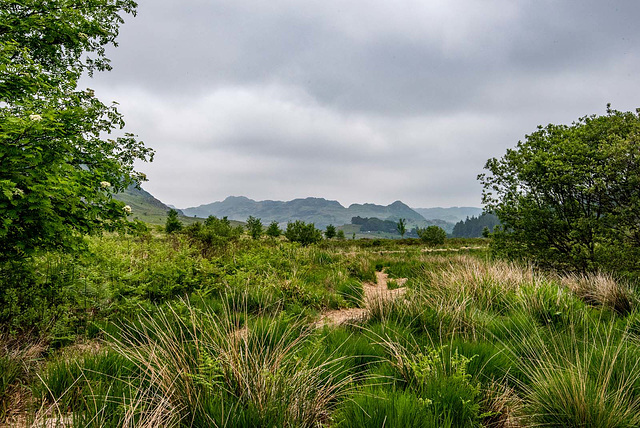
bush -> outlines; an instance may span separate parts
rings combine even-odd
[[[441,228],[437,226],[433,225],[428,227],[425,229],[421,228],[417,228],[417,233],[421,240],[432,246],[440,245],[444,244],[446,237],[446,232]]]
[[[254,239],[258,239],[262,236],[263,232],[263,227],[261,219],[253,217],[254,216],[249,216],[246,222],[246,226],[250,236]]]
[[[297,219],[297,221],[288,223],[285,233],[285,237],[292,242],[298,242],[305,246],[318,242],[322,239],[322,233],[320,230],[316,229],[314,223],[306,223]]]
[[[272,238],[277,238],[282,234],[282,230],[280,229],[277,221],[272,221],[268,227],[266,231],[267,236],[271,237]]]
[[[178,212],[174,209],[170,209],[167,215],[167,218],[165,226],[165,233],[171,233],[179,231],[183,228],[182,222],[178,218]]]

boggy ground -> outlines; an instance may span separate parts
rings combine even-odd
[[[620,281],[609,275],[561,275],[490,258],[478,244],[461,241],[437,251],[423,251],[425,247],[394,242],[327,242],[306,248],[280,241],[243,239],[205,250],[183,237],[162,235],[142,238],[109,236],[91,240],[92,254],[72,261],[63,256],[45,255],[35,263],[43,283],[54,284],[65,298],[45,312],[55,327],[41,330],[38,341],[6,335],[0,355],[0,409],[10,425],[59,426],[291,426],[369,427],[524,426],[640,426],[640,320],[636,284]]]

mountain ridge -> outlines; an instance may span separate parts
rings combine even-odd
[[[185,215],[205,218],[211,215],[219,217],[226,217],[232,220],[244,221],[250,216],[260,218],[265,224],[274,221],[281,223],[297,220],[314,223],[318,227],[323,228],[330,224],[337,225],[350,224],[353,217],[374,217],[383,220],[391,220],[396,221],[400,218],[406,219],[409,227],[423,227],[436,223],[431,219],[427,219],[399,199],[388,205],[381,205],[370,203],[358,204],[354,203],[346,207],[335,200],[314,197],[298,198],[288,201],[279,201],[269,200],[257,201],[244,196],[229,196],[223,200],[182,209]],[[450,233],[455,222],[446,220],[445,228]]]

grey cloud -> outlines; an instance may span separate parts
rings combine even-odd
[[[183,1],[141,0],[138,18],[128,20],[121,32],[120,47],[109,52],[115,69],[88,82],[103,100],[118,99],[130,129],[158,151],[155,163],[144,167],[151,179],[146,188],[162,199],[179,206],[195,205],[237,194],[258,198],[285,199],[317,195],[346,203],[359,202],[387,203],[400,199],[415,206],[480,204],[480,188],[475,179],[488,157],[500,156],[539,124],[570,122],[584,114],[603,113],[606,102],[623,111],[640,106],[640,89],[635,80],[640,67],[638,14],[640,3],[631,0],[606,2],[588,1],[433,0],[404,0],[396,2],[289,0]]]

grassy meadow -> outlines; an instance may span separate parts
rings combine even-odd
[[[564,275],[489,257],[486,240],[448,240],[444,247],[430,248],[415,240],[332,240],[305,247],[279,239],[252,240],[245,236],[209,247],[184,235],[153,232],[136,236],[107,235],[89,239],[89,253],[75,257],[49,253],[39,256],[25,278],[3,278],[19,291],[28,285],[51,292],[32,295],[39,303],[15,301],[15,309],[34,307],[6,327],[0,351],[0,420],[11,426],[49,426],[338,427],[522,427],[527,426],[640,427],[640,316],[636,285],[604,274]],[[388,275],[387,288],[403,292],[366,297],[366,290],[378,286],[379,271]],[[345,313],[342,322],[329,322],[328,313]]]

